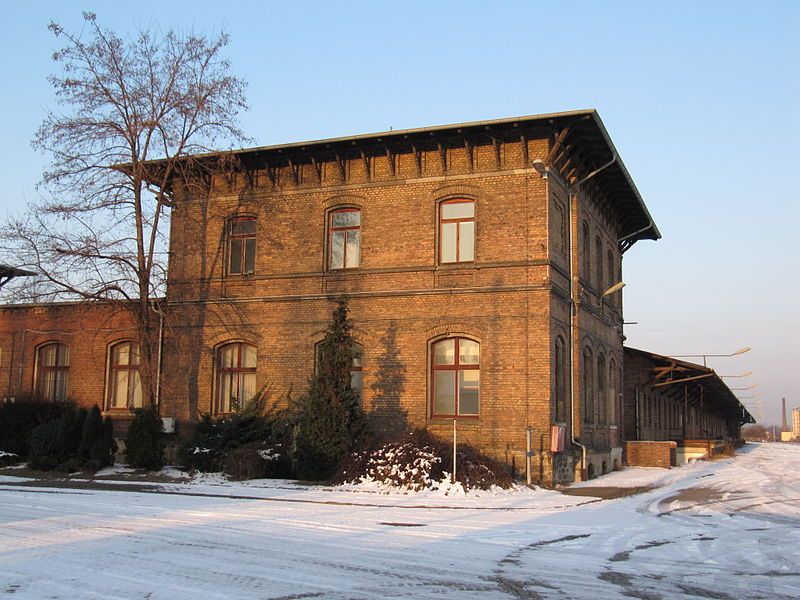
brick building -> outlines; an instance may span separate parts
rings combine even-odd
[[[176,418],[179,430],[204,414],[221,415],[236,411],[258,391],[268,388],[272,402],[280,406],[303,391],[314,369],[315,345],[322,339],[335,299],[347,294],[361,355],[353,366],[353,381],[377,430],[389,433],[424,427],[448,437],[456,420],[460,440],[469,441],[507,462],[522,477],[529,455],[532,480],[563,481],[609,470],[622,462],[622,304],[620,288],[622,256],[637,240],[661,237],[597,113],[590,110],[408,130],[235,151],[237,169],[219,177],[173,182],[172,226],[160,408],[162,415]],[[20,325],[3,317],[4,339],[21,346],[9,364],[5,395],[44,384],[38,365],[64,359],[40,350],[51,341],[69,346],[69,384],[64,393],[87,403],[102,402],[107,411],[136,403],[135,371],[125,325],[108,317],[89,321],[108,323],[101,334],[86,322],[88,346],[54,334],[19,340]],[[57,315],[69,307],[40,307]],[[229,155],[205,156],[209,164]]]
[[[756,422],[747,410],[719,376],[710,368],[674,358],[626,347],[624,351],[625,371],[623,391],[624,438],[627,442],[627,461],[629,465],[648,466],[668,466],[683,463],[693,457],[714,454],[725,450],[727,444],[737,444],[741,439],[741,425]]]

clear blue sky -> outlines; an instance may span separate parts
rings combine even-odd
[[[46,80],[56,42],[45,26],[52,18],[73,31],[82,27],[81,10],[95,11],[101,24],[122,33],[152,26],[201,31],[225,30],[233,36],[229,52],[236,73],[248,81],[251,110],[243,119],[244,130],[260,145],[395,129],[592,107],[597,108],[664,236],[660,242],[638,242],[624,259],[626,320],[639,322],[626,328],[629,344],[663,354],[728,353],[748,344],[751,353],[710,363],[722,374],[755,371],[752,378],[728,381],[735,387],[759,384],[750,394],[764,402],[766,422],[778,422],[781,396],[800,407],[800,316],[794,305],[800,297],[800,253],[798,249],[800,150],[800,2],[483,2],[178,2],[0,2],[0,108],[4,117],[0,164],[0,214],[23,208],[25,199],[33,198],[44,160],[30,149],[29,140],[54,98]]]

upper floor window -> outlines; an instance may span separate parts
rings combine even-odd
[[[256,375],[257,351],[255,346],[246,343],[234,342],[220,347],[217,351],[217,392],[216,413],[223,414],[240,412],[256,395]]]
[[[344,208],[334,210],[329,213],[329,269],[340,269],[355,268],[359,266],[360,258],[360,220],[361,211],[356,208]]]
[[[589,227],[585,220],[582,225],[581,246],[582,246],[581,269],[581,275],[584,281],[584,285],[588,285],[590,280],[591,262],[591,245]]]
[[[257,221],[254,217],[237,217],[229,220],[228,230],[229,243],[228,274],[232,275],[253,274],[255,269]]]
[[[439,259],[441,263],[447,263],[470,262],[474,261],[475,233],[474,201],[468,200],[451,200],[440,203]]]
[[[480,346],[478,342],[464,338],[449,338],[438,341],[431,346],[432,389],[432,417],[477,417],[479,413],[480,355]]]
[[[605,279],[603,267],[603,263],[602,242],[600,237],[596,237],[595,244],[595,263],[596,287],[599,292],[604,292],[606,288],[604,288],[605,283]]]
[[[37,350],[36,371],[36,392],[44,399],[50,401],[65,401],[67,396],[70,354],[70,348],[64,344],[53,342],[42,346]]]
[[[139,345],[134,342],[126,342],[116,343],[111,349],[110,355],[109,390],[108,405],[109,409],[126,409],[141,408],[143,404],[142,388],[139,370],[140,359],[139,352]]]

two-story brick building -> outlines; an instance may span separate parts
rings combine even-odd
[[[202,416],[233,413],[264,387],[277,405],[301,393],[314,369],[315,345],[322,339],[335,299],[347,294],[361,354],[353,367],[353,381],[361,390],[363,405],[379,431],[396,432],[421,427],[449,436],[455,419],[460,437],[503,459],[522,476],[530,454],[532,480],[570,481],[590,466],[596,474],[621,464],[622,301],[620,292],[622,254],[640,239],[658,239],[659,233],[595,110],[590,110],[381,133],[236,151],[238,170],[206,180],[174,181],[165,338],[160,394],[161,414],[187,424]],[[135,402],[135,384],[129,384],[127,400],[110,386],[108,373],[136,370],[111,350],[127,338],[105,342],[104,390],[95,398],[107,406]],[[41,379],[32,363],[29,384]],[[205,160],[214,163],[223,155],[208,155]],[[37,355],[32,347],[20,356]]]

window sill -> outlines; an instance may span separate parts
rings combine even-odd
[[[428,423],[433,425],[444,424],[451,424],[454,420],[460,423],[473,424],[477,424],[481,421],[479,416],[437,416],[428,417]]]

